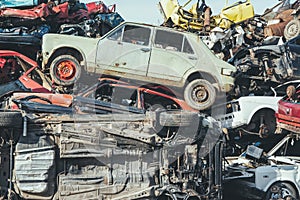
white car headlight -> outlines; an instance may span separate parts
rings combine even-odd
[[[230,69],[224,68],[221,69],[221,74],[224,75],[231,76],[233,73],[234,72]]]

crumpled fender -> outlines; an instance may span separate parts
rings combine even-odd
[[[3,17],[13,17],[22,18],[35,19],[43,17],[46,17],[50,15],[50,11],[47,4],[43,3],[31,9],[19,9],[7,8],[0,10],[0,16]]]

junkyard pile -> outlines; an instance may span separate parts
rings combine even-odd
[[[213,15],[209,6],[199,0],[189,10],[185,8],[191,1],[182,6],[175,0],[160,0],[159,5],[164,21],[159,27],[142,23],[125,22],[113,5],[108,6],[103,2],[82,3],[77,0],[54,1],[48,0],[0,1],[0,129],[0,199],[194,199],[237,199],[244,195],[241,199],[300,199],[300,189],[298,172],[300,156],[299,152],[300,112],[298,93],[299,76],[300,22],[298,18],[300,1],[283,0],[261,15],[255,14],[250,0],[237,2],[222,9],[219,15]],[[231,192],[237,185],[241,188],[240,192]],[[279,159],[275,156],[285,156]]]

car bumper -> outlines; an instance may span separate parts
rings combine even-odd
[[[276,113],[275,116],[276,116],[277,124],[277,128],[283,129],[297,133],[300,133],[300,119],[295,117],[290,116],[278,113]]]

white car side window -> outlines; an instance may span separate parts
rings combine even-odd
[[[128,43],[130,43],[140,45],[148,46],[149,44],[151,30],[150,28],[140,27],[141,26],[126,25],[124,30],[123,37],[122,41]]]
[[[117,30],[107,37],[109,40],[117,40],[115,41],[121,40],[122,32],[123,28],[121,28]]]
[[[177,51],[181,52],[182,48],[183,40],[183,35],[181,34],[168,31],[161,30],[157,30],[156,33],[154,45],[155,47],[173,51]]]

